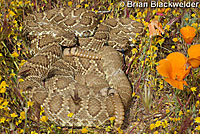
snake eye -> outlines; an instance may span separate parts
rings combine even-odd
[[[115,94],[116,92],[116,90],[112,88],[109,88],[108,91],[108,96],[111,96]]]

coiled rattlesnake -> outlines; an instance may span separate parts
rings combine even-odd
[[[124,111],[127,109],[128,103],[131,99],[131,95],[132,91],[131,86],[126,76],[122,70],[123,63],[121,57],[116,49],[126,49],[130,38],[135,38],[136,33],[143,33],[143,26],[142,24],[127,18],[112,18],[99,23],[99,19],[97,15],[91,11],[85,9],[57,8],[40,13],[30,14],[25,17],[24,21],[25,31],[32,39],[30,48],[34,56],[19,70],[19,78],[23,78],[24,81],[18,83],[18,87],[27,93],[28,98],[33,100],[38,106],[42,105],[45,109],[45,113],[49,118],[51,120],[62,126],[74,126],[78,127],[85,126],[92,127],[105,124],[108,122],[110,117],[115,117],[115,127],[119,127],[122,125],[124,118]],[[72,117],[66,116],[70,113],[74,113]]]

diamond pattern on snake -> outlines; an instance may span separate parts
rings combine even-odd
[[[129,81],[122,69],[123,63],[122,57],[117,50],[120,49],[127,49],[130,38],[135,38],[136,33],[142,34],[143,30],[143,25],[140,23],[127,18],[113,18],[105,20],[101,23],[98,15],[91,11],[82,8],[78,9],[66,8],[56,8],[40,13],[27,14],[24,19],[24,32],[31,40],[30,47],[30,51],[34,56],[20,69],[18,78],[23,78],[24,81],[18,83],[19,89],[23,89],[24,92],[30,100],[34,101],[37,106],[43,106],[46,114],[50,120],[61,126],[81,127],[84,126],[93,127],[109,123],[109,117],[115,117],[114,127],[119,127],[123,124],[125,112],[131,99],[132,89]],[[66,116],[70,113],[74,113],[72,117]]]

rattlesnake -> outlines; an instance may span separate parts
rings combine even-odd
[[[93,127],[109,123],[109,117],[115,117],[115,127],[121,127],[124,119],[124,113],[128,106],[131,96],[132,91],[130,83],[122,70],[123,60],[116,49],[126,49],[130,38],[135,38],[136,33],[143,33],[143,25],[140,23],[127,18],[112,18],[99,23],[99,17],[93,12],[82,8],[74,9],[66,7],[67,8],[56,8],[40,13],[30,14],[24,17],[24,31],[31,39],[30,51],[35,55],[25,63],[25,65],[21,67],[18,77],[24,79],[24,81],[18,83],[18,87],[26,93],[28,98],[35,102],[38,106],[42,105],[45,109],[45,113],[51,121],[53,121],[61,126],[81,127],[84,126]],[[71,117],[67,116],[69,113],[73,113]]]

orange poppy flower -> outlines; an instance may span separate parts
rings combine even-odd
[[[164,31],[162,28],[161,22],[160,24],[158,21],[158,20],[152,20],[151,23],[150,22],[148,26],[149,28],[150,37],[158,35],[161,36],[161,32],[163,35]]]
[[[188,50],[189,60],[188,58],[188,63],[194,68],[195,68],[199,67],[200,63],[200,44],[195,44],[197,45],[192,45]]]
[[[179,88],[177,89],[183,90],[183,85],[187,85],[186,81],[182,80],[189,74],[191,66],[187,69],[186,68],[187,59],[183,54],[178,52],[174,52],[174,53],[169,54],[166,59],[163,59],[159,61],[159,65],[157,66],[157,70],[160,74],[161,75],[165,77],[165,79],[164,80],[174,87]]]
[[[190,26],[187,26],[182,28],[181,27],[180,31],[184,40],[187,44],[191,44],[193,40],[194,36],[195,38],[196,32],[195,34],[196,30],[195,28]]]

